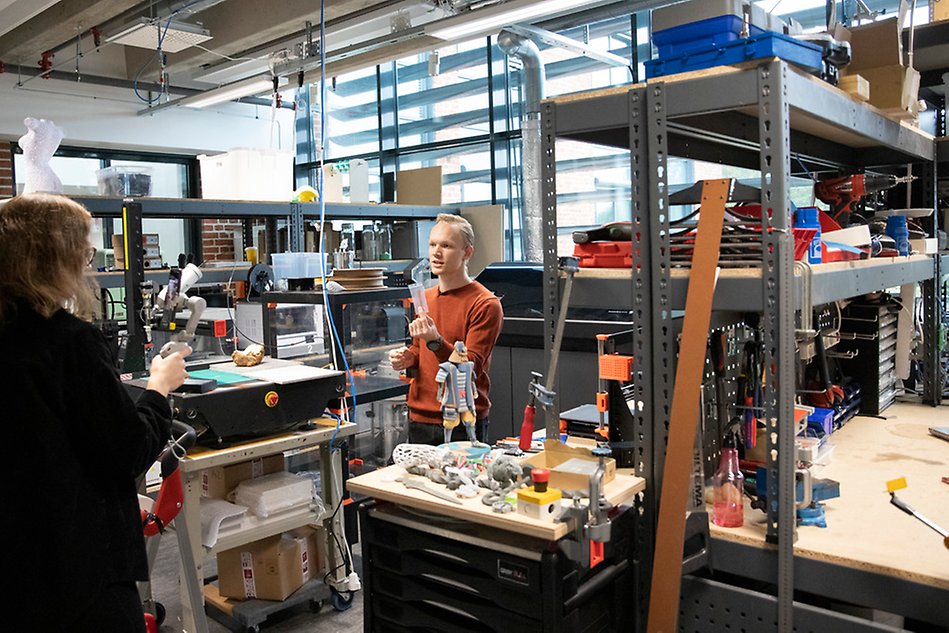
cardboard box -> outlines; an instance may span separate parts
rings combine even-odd
[[[160,256],[159,234],[143,234],[142,239],[145,260],[145,268],[161,268]],[[114,267],[118,269],[125,268],[125,252],[123,234],[112,234],[112,242],[114,258]]]
[[[895,64],[881,67],[861,69],[860,74],[870,83],[870,104],[884,110],[894,109],[911,111],[915,113],[917,106],[920,78],[919,72],[913,69],[909,69],[901,65]]]
[[[945,20],[949,20],[949,0],[933,0],[932,6],[933,18],[933,22]]]
[[[549,486],[562,490],[588,491],[590,484],[590,477],[595,471],[599,460],[590,453],[596,445],[596,441],[583,438],[570,438],[566,445],[556,440],[549,439],[545,441],[543,452],[533,455],[525,461],[533,467],[546,468],[550,470]],[[616,461],[608,457],[605,462],[604,484],[614,480],[616,473]]]
[[[201,471],[202,482],[201,497],[224,499],[243,481],[260,477],[284,470],[284,458],[282,454],[278,454],[226,466],[219,466]]]
[[[401,204],[407,204],[441,206],[442,202],[442,166],[436,166],[428,168],[400,171],[396,175],[396,203]]]
[[[217,557],[219,592],[221,596],[238,599],[284,600],[310,579],[318,577],[323,567],[320,556],[317,531],[302,529],[263,539],[219,553]]]
[[[859,71],[865,69],[893,65],[900,65],[904,63],[902,42],[899,24],[901,23],[900,17],[893,17],[875,22],[850,28],[849,35],[852,56],[850,64],[846,68],[846,74],[865,74]]]

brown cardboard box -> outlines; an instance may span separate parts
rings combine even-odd
[[[934,22],[945,20],[949,20],[949,0],[933,0],[932,9]]]
[[[284,470],[284,458],[282,454],[278,454],[255,459],[227,466],[219,466],[201,471],[202,485],[201,493],[202,497],[224,499],[243,481],[278,472]]]
[[[310,550],[307,537],[295,537],[289,534],[283,534],[270,537],[219,553],[217,559],[220,596],[241,599],[254,598],[268,600],[284,600],[304,584],[304,569],[310,570]]]
[[[596,445],[595,441],[582,438],[569,438],[567,445],[555,440],[549,439],[545,441],[544,451],[530,457],[526,461],[530,466],[550,469],[549,485],[555,489],[587,491],[590,485],[590,476],[597,467],[598,459],[592,455],[591,451]],[[616,461],[608,457],[605,461],[606,467],[603,480],[604,484],[614,480],[616,472]]]
[[[876,68],[865,68],[860,71],[861,76],[867,79],[870,85],[870,103],[878,108],[885,110],[894,109],[916,111],[920,80],[920,75],[918,71],[895,64]]]
[[[146,261],[145,268],[160,268],[161,264],[159,242],[160,234],[143,234],[142,239]],[[114,257],[114,268],[119,269],[125,269],[125,252],[123,234],[112,234],[112,242]]]
[[[305,550],[305,557],[302,570],[304,582],[317,578],[321,578],[328,571],[327,566],[328,556],[326,539],[322,527],[306,526],[288,532],[291,537],[302,540]]]
[[[846,68],[846,74],[865,74],[859,71],[865,69],[893,65],[902,65],[904,61],[901,35],[899,25],[901,21],[898,17],[894,17],[867,24],[853,27],[849,31],[852,58],[850,64]]]
[[[396,175],[396,203],[401,204],[410,204],[440,206],[442,202],[442,166],[436,166],[427,168],[399,171]]]

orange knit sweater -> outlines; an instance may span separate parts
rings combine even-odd
[[[499,299],[482,285],[474,281],[465,286],[442,293],[438,286],[425,290],[429,313],[445,342],[437,352],[431,352],[422,341],[415,339],[409,349],[414,356],[418,373],[412,380],[407,400],[410,411],[409,416],[412,421],[437,424],[442,424],[441,406],[436,397],[437,387],[435,380],[439,364],[448,360],[455,342],[464,341],[468,354],[468,359],[474,363],[475,381],[478,394],[475,404],[478,420],[486,419],[489,415],[491,405],[489,372],[492,352],[500,333],[503,322],[503,313]]]

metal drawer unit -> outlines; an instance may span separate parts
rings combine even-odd
[[[625,508],[613,520],[612,538],[605,548],[605,561],[585,573],[558,551],[557,543],[441,516],[410,510],[385,502],[374,502],[360,508],[365,594],[365,631],[376,633],[415,631],[501,632],[513,630],[525,632],[589,632],[634,630],[632,555],[632,509]]]
[[[860,385],[862,402],[860,412],[865,414],[878,415],[893,403],[898,392],[899,382],[896,371],[897,324],[900,307],[894,300],[881,303],[852,303],[842,311],[841,339],[837,349],[844,354],[853,354],[852,358],[841,358],[841,370],[854,379]]]

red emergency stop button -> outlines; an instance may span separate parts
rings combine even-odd
[[[265,403],[269,408],[273,408],[278,404],[279,400],[279,396],[277,392],[273,391],[268,391],[264,398]]]

